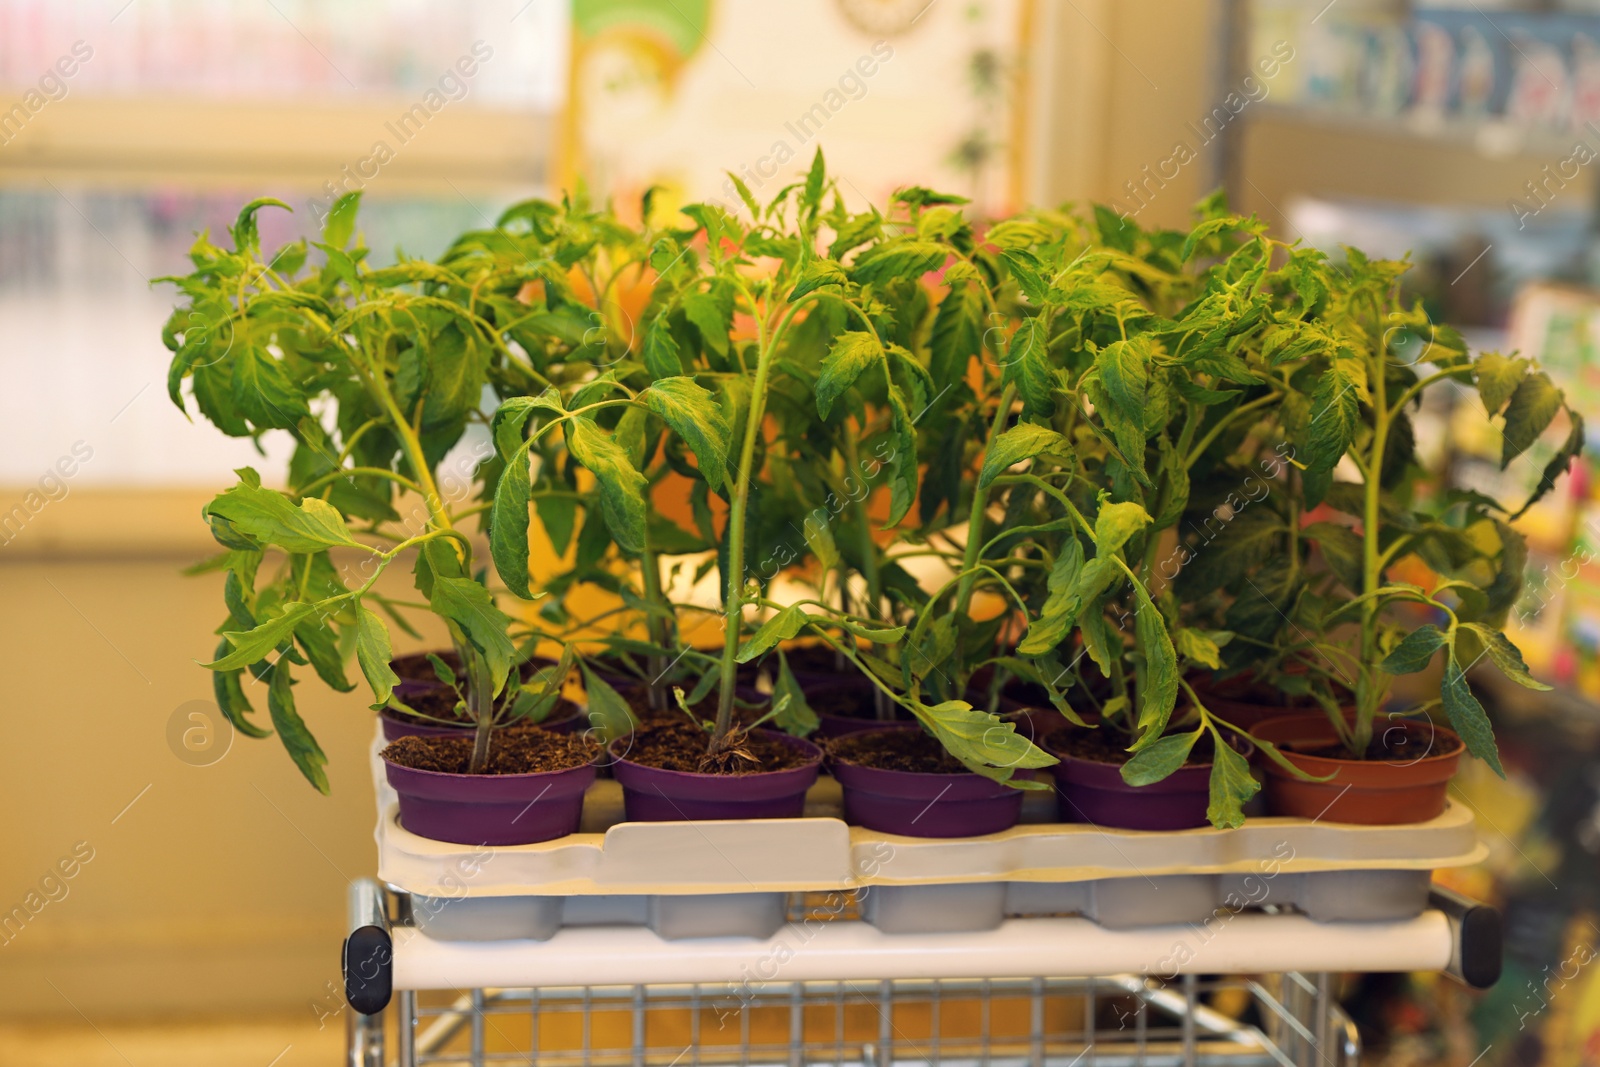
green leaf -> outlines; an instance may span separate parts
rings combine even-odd
[[[731,436],[730,428],[714,396],[688,376],[659,378],[640,394],[640,398],[682,438],[696,454],[700,471],[713,490],[720,489],[726,480],[726,458]]]
[[[1585,428],[1582,416],[1576,412],[1569,411],[1568,416],[1571,426],[1567,437],[1563,444],[1547,463],[1535,488],[1519,510],[1510,518],[1517,519],[1552,489],[1559,478],[1570,470],[1573,460],[1581,456],[1585,443]]]
[[[761,214],[760,207],[746,184],[738,175],[731,171],[724,171],[733,183],[737,193],[749,212],[753,221],[759,221]]]
[[[824,574],[834,571],[839,565],[841,557],[833,536],[831,526],[824,522],[813,522],[809,515],[802,525],[802,532],[805,540],[812,553],[816,558]]]
[[[1446,644],[1446,635],[1432,624],[1424,624],[1401,641],[1382,662],[1381,669],[1390,674],[1408,674],[1424,670],[1437,650]]]
[[[259,251],[260,245],[256,214],[262,207],[270,206],[282,208],[292,213],[293,209],[286,203],[273,197],[261,197],[250,201],[242,207],[231,230],[236,251],[254,254]]]
[[[846,618],[827,620],[831,625],[835,625],[864,640],[880,644],[896,644],[904,635],[906,627],[871,627]]]
[[[737,662],[747,663],[775,647],[781,641],[795,638],[808,623],[812,617],[797,605],[791,605],[781,609],[764,623],[758,629],[738,650]]]
[[[1095,364],[1105,388],[1106,394],[1122,416],[1139,425],[1144,425],[1149,383],[1149,367],[1153,354],[1153,340],[1147,335],[1140,334],[1131,339],[1114,341],[1099,350],[1095,357]]]
[[[558,556],[565,554],[570,543],[576,520],[577,501],[572,496],[547,493],[534,497],[534,504],[546,534]]]
[[[855,258],[849,271],[851,279],[859,284],[881,285],[900,279],[914,281],[942,266],[951,253],[951,249],[945,245],[928,240],[896,238],[872,246]]]
[[[435,653],[429,652],[424,655],[438,680],[448,686],[455,687],[458,683],[458,678],[454,669],[441,657]]]
[[[477,582],[467,578],[435,575],[428,600],[436,613],[456,623],[474,647],[485,659],[493,684],[493,694],[498,695],[503,688],[517,650],[508,635],[511,620],[495,604],[488,590]]]
[[[1188,627],[1180,627],[1173,635],[1175,651],[1187,661],[1216,670],[1221,668],[1220,650],[1215,640],[1206,632]]]
[[[801,204],[809,212],[814,212],[820,204],[826,181],[826,168],[822,150],[820,145],[814,154],[802,191]]]
[[[1347,349],[1339,349],[1319,381],[1313,397],[1304,459],[1310,469],[1319,472],[1332,471],[1342,459],[1354,438],[1359,421],[1359,405],[1365,394],[1366,381],[1364,365]],[[1308,500],[1308,504],[1321,503],[1319,499]]]
[[[1047,581],[1049,595],[1038,616],[1030,621],[1027,632],[1017,648],[1021,654],[1031,656],[1043,654],[1057,647],[1067,636],[1081,609],[1083,603],[1078,588],[1083,569],[1084,556],[1081,544],[1075,537],[1070,537],[1061,544]]]
[[[1050,416],[1054,411],[1053,379],[1047,347],[1047,326],[1037,316],[1023,319],[1012,335],[1007,347],[1003,379],[1008,384],[1014,383],[1023,399],[1027,413],[1033,415]]]
[[[895,450],[890,465],[891,502],[888,516],[881,529],[891,529],[897,526],[915,501],[918,483],[918,459],[913,417],[906,403],[904,394],[898,385],[891,383],[887,390],[896,442]]]
[[[291,637],[298,625],[316,613],[317,605],[311,602],[295,601],[284,606],[281,613],[244,632],[225,631],[223,636],[233,647],[231,652],[212,662],[202,666],[215,671],[229,671],[241,669],[261,661]]]
[[[1545,374],[1541,372],[1526,376],[1512,395],[1505,412],[1505,424],[1503,434],[1502,469],[1531,445],[1550,424],[1563,402],[1562,394]]]
[[[576,459],[594,474],[600,487],[602,509],[607,526],[618,545],[628,552],[641,552],[644,547],[646,524],[646,506],[644,496],[647,480],[632,464],[623,448],[609,435],[588,418],[569,419],[566,426],[568,448]]]
[[[342,656],[339,649],[337,636],[329,624],[326,615],[320,614],[302,621],[295,629],[295,638],[323,682],[338,692],[349,692],[356,687],[345,675]]]
[[[526,453],[518,449],[508,459],[497,485],[490,517],[490,549],[496,570],[508,589],[515,595],[525,600],[535,599],[530,587],[529,558],[529,532],[531,496],[530,461]]]
[[[1218,235],[1231,232],[1239,226],[1239,220],[1230,216],[1224,216],[1207,220],[1196,226],[1187,237],[1180,252],[1180,259],[1185,262],[1191,259],[1201,244]]]
[[[1016,732],[1015,725],[989,713],[973,708],[966,700],[950,700],[931,706],[911,701],[912,712],[935,736],[950,754],[971,770],[999,781],[1009,781],[1016,768],[1042,768],[1059,762]]]
[[[1452,651],[1445,664],[1441,693],[1443,707],[1454,731],[1461,737],[1470,753],[1486,762],[1501,778],[1505,776],[1488,718],[1481,705],[1473,695],[1464,673]]]
[[[1215,742],[1210,784],[1210,801],[1206,815],[1212,826],[1221,829],[1236,828],[1244,824],[1243,805],[1256,794],[1261,786],[1251,773],[1248,760],[1224,740],[1220,732],[1214,726],[1210,728]]]
[[[584,662],[581,667],[588,699],[588,719],[591,729],[597,731],[606,744],[615,738],[631,733],[636,725],[636,721],[626,701],[608,683],[594,673]]]
[[[219,708],[237,730],[252,738],[264,738],[272,732],[268,729],[254,724],[247,717],[254,709],[243,691],[241,683],[242,670],[215,671],[212,676],[214,697]],[[231,643],[224,638],[219,644],[215,654],[219,659],[225,656],[231,647]]]
[[[1203,726],[1190,733],[1174,734],[1165,736],[1133,755],[1121,768],[1121,776],[1124,782],[1131,786],[1145,786],[1163,780],[1184,765],[1204,730]]]
[[[535,409],[553,407],[558,412],[564,412],[558,394],[552,386],[541,397],[513,397],[502,402],[491,418],[491,431],[500,457],[508,459],[522,447],[524,427]]]
[[[1539,691],[1549,691],[1552,687],[1535,680],[1530,674],[1519,649],[1498,629],[1479,623],[1465,623],[1463,628],[1471,630],[1482,642],[1489,658],[1508,679],[1528,689]]]
[[[431,339],[426,349],[426,388],[421,423],[426,430],[452,424],[479,408],[487,378],[489,359],[488,349],[456,324],[452,323]]]
[[[1364,574],[1363,543],[1362,538],[1346,525],[1329,522],[1317,522],[1305,528],[1302,533],[1307,539],[1316,543],[1331,571],[1348,590],[1358,593],[1363,587]]]
[[[950,290],[938,305],[928,342],[930,355],[929,371],[941,389],[964,382],[970,362],[982,349],[981,295],[974,286],[964,285]]]
[[[393,658],[392,646],[387,628],[380,617],[362,605],[358,608],[356,653],[358,662],[373,693],[373,707],[380,707],[386,704],[393,689],[401,681],[390,665]]]
[[[272,668],[268,694],[268,706],[271,719],[281,742],[306,779],[322,794],[329,795],[330,787],[325,770],[327,758],[297,712],[291,687],[293,683],[287,665],[281,662]]]
[[[204,514],[223,518],[234,528],[261,542],[273,544],[293,553],[314,553],[330,547],[362,547],[352,536],[338,511],[328,503],[316,497],[307,497],[297,506],[282,492],[241,483],[221,494],[205,506]]]
[[[1052,429],[1032,423],[1022,423],[1004,432],[989,443],[978,479],[978,490],[986,489],[994,479],[1018,462],[1044,455],[1070,460],[1073,454],[1071,445],[1063,435]]]
[[[830,415],[835,400],[854,384],[861,374],[869,367],[887,362],[883,346],[873,334],[860,331],[848,331],[838,337],[821,365],[816,386],[816,402],[819,415],[825,419]]]
[[[838,263],[831,260],[818,259],[807,263],[789,294],[787,301],[791,304],[810,293],[824,287],[846,285],[849,281],[849,277]]]
[[[660,379],[681,375],[684,370],[677,341],[673,337],[665,315],[655,318],[645,330],[642,355],[646,367],[653,378]]]
[[[262,348],[244,347],[232,361],[232,398],[240,413],[258,428],[295,429],[301,419],[311,417],[305,396],[289,380],[280,363]]]
[[[334,201],[326,217],[322,238],[324,244],[341,249],[347,245],[353,235],[355,222],[362,193],[358,190],[343,194]]]
[[[789,668],[784,654],[780,649],[778,675],[773,688],[774,706],[783,701],[783,710],[774,717],[773,722],[781,729],[794,736],[804,737],[814,732],[821,725],[818,718],[807,702],[801,688]]]
[[[1098,557],[1110,557],[1121,549],[1126,542],[1151,522],[1150,516],[1141,505],[1133,502],[1119,502],[1103,504],[1095,518],[1094,534]]]
[[[1000,257],[1007,269],[1029,301],[1036,306],[1045,305],[1049,287],[1048,283],[1041,275],[1042,266],[1037,257],[1024,249],[1002,250]]]
[[[1486,412],[1491,416],[1496,415],[1516,391],[1525,377],[1530,365],[1528,360],[1514,357],[1508,357],[1496,352],[1483,352],[1473,365],[1477,387]]]
[[[1175,704],[1178,687],[1178,673],[1175,651],[1164,620],[1142,584],[1134,583],[1136,602],[1135,633],[1144,658],[1136,673],[1136,693],[1138,700],[1138,725],[1141,733],[1133,748],[1141,749],[1159,738],[1165,731]]]
[[[705,345],[720,356],[727,356],[729,349],[731,324],[730,309],[713,293],[705,291],[696,291],[685,296],[682,301],[684,315],[699,333]]]

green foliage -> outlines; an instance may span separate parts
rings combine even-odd
[[[881,206],[850,213],[819,154],[767,203],[736,179],[739,213],[701,203],[632,227],[579,196],[514,205],[489,229],[462,234],[441,258],[374,269],[355,230],[356,196],[335,202],[320,240],[262,258],[253,202],[241,212],[227,250],[200,236],[166,328],[171,398],[235,437],[287,430],[296,448],[283,488],[266,487],[251,469],[207,506],[228,610],[213,668],[219,705],[243,733],[261,733],[241,679],[270,677],[268,717],[304,773],[322,788],[321,753],[293,710],[291,669],[308,667],[333,688],[349,688],[353,654],[378,707],[394,700],[387,617],[405,629],[405,611],[430,610],[449,631],[467,713],[490,725],[547,712],[555,689],[518,678],[516,664],[543,643],[600,631],[583,605],[604,593],[607,667],[647,679],[661,708],[669,686],[718,703],[711,744],[731,731],[737,665],[758,663],[774,679],[774,720],[797,732],[816,722],[781,650],[801,635],[821,639],[974,771],[1024,787],[1052,760],[979,703],[1024,680],[1075,723],[1088,716],[1131,751],[1124,778],[1145,785],[1172,773],[1207,730],[1215,744],[1210,819],[1233,827],[1255,787],[1222,722],[1187,685],[1196,672],[1249,673],[1328,709],[1347,747],[1363,752],[1393,674],[1419,672],[1446,649],[1441,708],[1475,754],[1498,766],[1491,733],[1462,670],[1479,656],[1522,686],[1539,687],[1503,631],[1527,555],[1512,519],[1551,489],[1584,444],[1583,427],[1549,378],[1525,358],[1478,354],[1395,295],[1405,265],[1347,252],[1339,265],[1207,200],[1190,230],[1149,230],[1108,210],[1036,212],[974,226],[954,196],[912,186]],[[1550,456],[1531,498],[1515,507],[1441,487],[1420,465],[1412,412],[1431,386],[1471,383],[1504,438],[1503,464],[1532,450]],[[708,652],[669,590],[716,573],[724,647]],[[474,423],[488,425],[493,453],[448,479],[470,493],[441,493],[442,465]],[[591,712],[608,738],[630,728],[626,702],[586,665]],[[375,589],[379,575],[406,559],[423,604],[402,609]],[[1440,576],[1431,590],[1391,580],[1389,570],[1412,556]],[[1430,337],[1426,365],[1399,359],[1394,336]],[[1438,625],[1402,626],[1394,609],[1404,602],[1432,608]],[[533,574],[535,521],[562,559]],[[809,584],[815,596],[771,600],[779,574]],[[487,538],[492,572],[474,560],[471,515]],[[948,579],[922,584],[910,558],[945,566]]]

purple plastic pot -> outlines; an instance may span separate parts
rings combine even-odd
[[[1052,768],[1056,782],[1060,821],[1067,823],[1085,823],[1119,829],[1162,831],[1188,829],[1210,825],[1207,817],[1211,764],[1184,765],[1163,780],[1143,786],[1129,786],[1121,777],[1121,764],[1082,759],[1058,748],[1048,749],[1061,760]],[[1254,750],[1252,745],[1243,750],[1246,757]]]
[[[596,767],[590,764],[562,771],[507,775],[477,775],[455,774],[404,767],[385,761],[387,780],[399,795],[400,824],[410,832],[435,840],[466,845],[519,845],[551,840],[578,831],[585,791],[596,777]]]
[[[830,761],[830,771],[843,789],[845,821],[873,830],[912,837],[943,838],[978,836],[996,833],[1014,826],[1020,818],[1023,792],[972,772],[949,774],[915,772],[876,768],[835,759]],[[896,729],[920,732],[920,727],[891,727]]]
[[[384,708],[379,714],[386,743],[391,743],[405,736],[439,737],[444,736],[466,736],[475,728],[470,725],[450,726],[412,720],[389,708]],[[567,734],[579,732],[588,726],[588,722],[584,709],[564,699],[555,706],[552,718],[536,725],[555,733]]]
[[[611,747],[613,775],[623,787],[627,821],[695,821],[706,820],[794,818],[802,816],[806,791],[818,779],[823,751],[811,742],[775,731],[756,730],[755,735],[773,739],[805,753],[809,761],[803,766],[778,771],[731,775],[706,774],[654,768],[626,759],[629,738],[618,738]]]

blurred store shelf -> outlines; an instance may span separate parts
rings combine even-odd
[[[389,196],[428,193],[454,196],[454,190],[541,186],[547,183],[553,116],[532,109],[448,103],[433,112],[414,99],[347,99],[315,104],[176,96],[81,96],[49,104],[47,115],[19,129],[0,154],[0,185],[40,186],[46,181],[121,190],[171,188],[176,181],[191,189],[289,185],[315,192],[331,181],[336,189],[378,186]]]
[[[1570,155],[1577,139],[1600,145],[1600,135],[1589,131],[1560,132],[1496,118],[1473,119],[1428,112],[1412,111],[1394,115],[1381,115],[1331,106],[1297,105],[1262,102],[1253,118],[1261,121],[1299,124],[1331,131],[1356,134],[1384,140],[1407,140],[1464,149],[1491,161],[1527,156],[1546,161],[1559,161]]]

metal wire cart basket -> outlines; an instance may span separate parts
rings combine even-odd
[[[432,939],[414,924],[411,895],[366,880],[351,887],[350,934],[344,948],[349,1063],[354,1066],[517,1063],[563,1067],[579,1065],[830,1064],[881,1067],[904,1063],[961,1065],[1212,1064],[1351,1065],[1360,1059],[1356,1032],[1333,999],[1331,974],[1338,971],[1437,969],[1479,988],[1498,978],[1501,947],[1498,913],[1436,888],[1423,915],[1403,922],[1318,923],[1282,908],[1237,915],[1225,931],[1234,978],[1195,972],[1216,962],[1173,952],[1206,932],[1185,926],[1108,930],[1076,917],[1009,919],[997,930],[974,933],[884,934],[841,909],[819,914],[802,893],[791,896],[789,921],[773,938],[718,938],[666,941],[644,926],[564,927],[549,940],[449,942]]]

